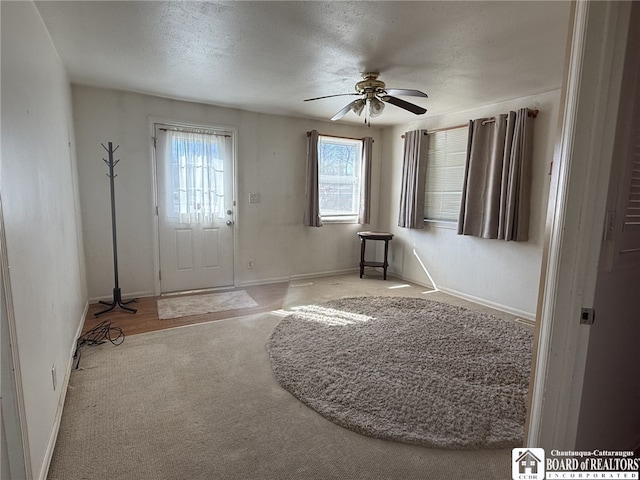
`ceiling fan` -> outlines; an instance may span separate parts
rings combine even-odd
[[[408,89],[386,88],[385,83],[378,79],[379,72],[367,72],[363,74],[363,80],[356,83],[355,87],[356,93],[349,93],[323,96],[303,100],[310,101],[339,96],[357,95],[359,98],[349,103],[331,118],[332,122],[339,120],[344,117],[350,110],[360,116],[367,105],[368,107],[365,118],[365,123],[370,124],[369,119],[380,115],[384,109],[386,102],[418,115],[426,113],[426,109],[422,107],[393,96],[396,95],[422,97],[428,97],[427,94],[418,90]]]

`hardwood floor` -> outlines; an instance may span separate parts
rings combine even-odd
[[[106,320],[111,320],[111,326],[121,328],[125,336],[176,327],[247,315],[281,309],[288,289],[288,282],[243,287],[232,290],[244,290],[258,303],[257,307],[239,309],[171,319],[158,319],[156,300],[168,297],[144,297],[135,302],[127,305],[137,309],[137,313],[133,314],[117,307],[113,310],[96,318],[94,314],[107,307],[101,304],[91,304],[86,315],[82,333],[83,334]],[[203,292],[197,294],[204,294],[212,292]]]

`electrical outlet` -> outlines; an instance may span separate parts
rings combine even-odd
[[[254,262],[255,261],[251,260],[249,262],[248,260],[248,264],[247,268],[249,269],[253,269],[254,267]]]
[[[51,369],[52,381],[53,390],[55,391],[57,387],[57,382],[56,365],[54,364]]]
[[[258,193],[250,193],[249,198],[249,203],[260,203],[260,198]]]

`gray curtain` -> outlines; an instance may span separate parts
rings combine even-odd
[[[318,159],[318,144],[319,134],[317,130],[313,130],[308,134],[307,153],[306,188],[305,197],[305,208],[303,225],[313,227],[320,227],[323,225],[320,217],[319,198],[319,182]]]
[[[465,174],[458,228],[458,234],[478,236],[484,238],[523,241],[528,239],[529,212],[531,179],[532,137],[533,120],[528,115],[528,109],[524,108],[516,112],[470,121]]]
[[[428,143],[427,130],[416,130],[405,133],[401,193],[398,226],[408,228],[424,228],[424,212],[425,192],[426,170]]]
[[[373,137],[365,137],[363,140],[363,150],[361,170],[360,206],[359,209],[358,224],[370,224],[371,177],[373,141]]]

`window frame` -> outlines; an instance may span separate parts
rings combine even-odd
[[[322,205],[319,205],[320,211],[320,217],[323,223],[346,224],[357,223],[359,215],[361,190],[362,186],[362,169],[364,150],[363,139],[343,137],[326,134],[319,134],[318,139],[318,183],[319,191],[322,187],[322,169],[323,159],[321,146],[327,139],[334,143],[357,147],[353,166],[356,173],[354,173],[354,193],[352,193],[352,202],[354,206],[353,212],[341,214],[339,213],[322,214]]]

